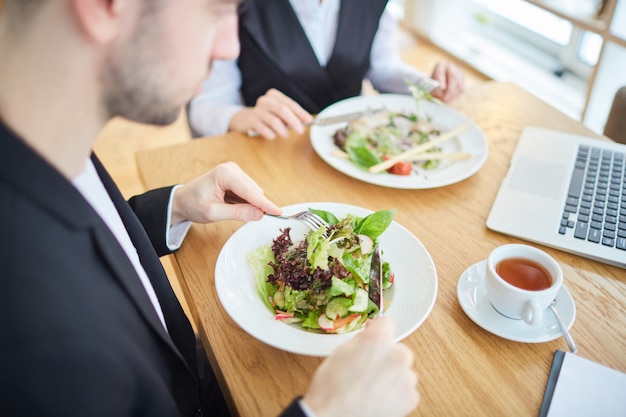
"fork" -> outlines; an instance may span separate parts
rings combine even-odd
[[[265,213],[266,216],[287,220],[297,220],[306,225],[311,229],[317,231],[320,227],[324,227],[324,236],[328,238],[327,230],[330,225],[318,215],[310,211],[306,210],[290,215],[276,215]],[[224,201],[229,204],[249,204],[249,202],[227,189],[224,196]]]
[[[423,77],[416,82],[418,83],[409,83],[409,90],[414,98],[418,101],[422,100],[426,100],[431,101],[437,104],[444,106],[444,103],[440,100],[432,96],[431,93],[434,90],[440,87],[440,83],[432,78],[427,77]]]
[[[420,90],[425,91],[423,92],[429,93],[434,90],[440,86],[439,82],[431,78],[427,77],[423,77],[416,83],[416,87]]]
[[[304,224],[313,230],[317,230],[322,227],[324,227],[324,236],[327,237],[327,230],[329,225],[326,221],[316,214],[310,211],[306,210],[290,215],[274,215],[265,213],[265,215],[281,219],[290,220],[296,220]]]

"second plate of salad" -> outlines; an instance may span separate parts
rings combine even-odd
[[[313,356],[327,356],[338,346],[351,338],[360,331],[360,315],[366,319],[369,309],[364,304],[362,310],[358,305],[356,293],[360,291],[354,280],[360,281],[355,270],[362,268],[369,269],[367,249],[363,247],[345,248],[344,242],[339,245],[344,249],[343,258],[348,259],[347,252],[364,259],[365,264],[360,266],[348,262],[347,266],[354,274],[332,273],[346,278],[353,285],[355,294],[347,287],[333,283],[333,292],[340,288],[346,291],[342,294],[337,293],[334,302],[352,298],[353,302],[345,305],[349,312],[341,317],[357,318],[350,325],[336,333],[322,330],[330,324],[323,316],[322,329],[317,329],[317,319],[303,325],[303,318],[318,317],[319,312],[306,314],[313,304],[310,299],[295,310],[306,312],[297,320],[285,319],[284,313],[292,314],[291,300],[302,301],[285,290],[282,284],[270,286],[270,303],[267,302],[267,293],[260,295],[259,268],[250,260],[259,254],[260,248],[269,247],[280,237],[279,241],[285,241],[284,229],[290,228],[288,234],[295,247],[301,242],[316,235],[305,226],[296,221],[287,221],[266,216],[260,221],[247,223],[235,232],[222,248],[216,263],[215,282],[218,295],[223,307],[235,322],[253,337],[274,347],[294,353]],[[349,217],[359,219],[369,219],[357,226],[357,232],[362,232],[361,239],[368,240],[362,235],[374,233],[372,239],[382,247],[382,259],[391,272],[393,284],[386,290],[385,309],[384,314],[392,316],[396,322],[396,339],[401,340],[416,330],[425,320],[434,306],[438,286],[435,265],[427,250],[411,232],[389,218],[387,211],[373,215],[372,211],[359,207],[337,203],[312,202],[285,207],[284,214],[290,214],[310,209],[331,214],[340,220]],[[383,221],[384,231],[379,235],[373,222]],[[330,252],[335,253],[338,249],[333,247],[338,240],[331,238]],[[341,318],[337,315],[335,328],[339,326]]]
[[[410,95],[381,94],[373,96],[359,96],[340,101],[328,107],[319,113],[318,117],[322,118],[362,111],[372,110],[373,114],[353,122],[323,126],[313,125],[310,130],[310,139],[313,148],[324,161],[342,173],[365,182],[387,187],[405,189],[421,189],[441,187],[464,180],[478,171],[486,160],[488,153],[488,144],[482,132],[474,122],[454,109],[426,100],[417,100]],[[445,135],[460,128],[459,134],[438,144],[430,149],[387,169],[370,173],[371,166]],[[428,152],[439,156],[428,160]],[[343,145],[347,135],[348,149]]]

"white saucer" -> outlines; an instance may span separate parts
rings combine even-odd
[[[526,325],[522,320],[510,319],[497,312],[491,305],[486,296],[484,281],[486,261],[481,261],[468,268],[460,277],[457,287],[457,295],[461,306],[470,319],[484,329],[503,338],[524,343],[538,343],[550,341],[561,337],[562,333],[557,321],[551,311],[545,311],[543,322],[535,326]],[[573,325],[576,311],[573,299],[567,288],[563,285],[557,295],[556,308],[568,329]]]

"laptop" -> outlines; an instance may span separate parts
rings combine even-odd
[[[507,175],[503,180],[487,220],[487,227],[492,230],[626,269],[626,145],[535,127],[528,127],[523,130],[513,155]]]

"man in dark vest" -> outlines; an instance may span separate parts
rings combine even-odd
[[[321,0],[248,0],[239,8],[241,53],[237,61],[217,63],[215,70],[204,85],[203,92],[191,101],[189,108],[190,127],[195,136],[205,136],[234,131],[246,132],[253,130],[266,138],[287,137],[288,127],[302,133],[304,124],[313,120],[311,115],[340,100],[361,94],[364,79],[368,79],[376,90],[385,93],[409,93],[406,79],[415,82],[425,76],[414,68],[402,62],[395,48],[397,21],[394,10],[400,7],[395,0]],[[439,62],[431,75],[442,85],[432,93],[437,98],[448,102],[463,90],[464,77],[459,68],[448,62]]]
[[[191,222],[213,222],[223,220],[251,221],[261,219],[264,213],[279,214],[282,210],[266,198],[259,186],[234,163],[224,163],[188,184],[152,190],[127,202],[91,149],[105,123],[117,115],[138,122],[165,125],[177,120],[181,109],[198,89],[214,59],[233,59],[237,53],[237,0],[4,0],[0,14],[0,307],[0,417],[38,416],[62,417],[156,417],[229,416],[226,405],[205,357],[197,354],[194,332],[174,293],[158,257],[178,249]],[[412,352],[403,344],[394,343],[394,321],[385,316],[340,347],[322,363],[302,398],[286,399],[283,416],[406,416],[419,401]],[[228,204],[223,200],[227,190],[246,199],[249,204]]]

